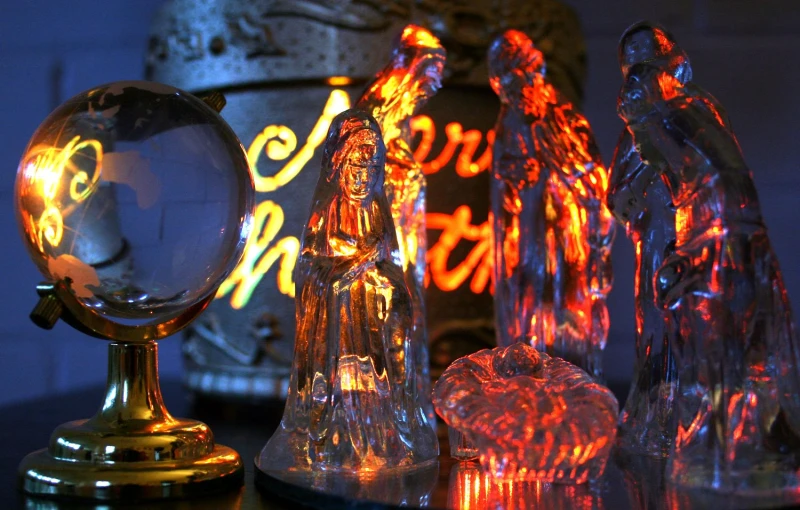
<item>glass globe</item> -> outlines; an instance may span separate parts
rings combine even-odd
[[[254,194],[252,177],[243,147],[232,130],[216,111],[194,96],[161,83],[135,82],[115,82],[77,95],[56,109],[36,130],[18,167],[15,189],[17,217],[26,246],[40,271],[51,281],[66,281],[81,304],[123,324],[161,323],[212,294],[239,261],[251,223]]]

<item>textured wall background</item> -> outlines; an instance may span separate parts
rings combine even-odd
[[[83,337],[61,323],[50,333],[38,329],[26,318],[35,303],[34,285],[41,279],[19,240],[12,205],[13,186],[18,160],[30,135],[49,112],[67,98],[94,85],[115,80],[141,78],[149,23],[161,0],[74,0],[69,2],[50,0],[16,2],[2,0],[0,19],[0,169],[0,277],[5,291],[0,296],[0,404],[102,382],[105,376],[106,349],[103,342]],[[621,81],[616,63],[616,43],[624,28],[642,17],[662,22],[671,29],[692,58],[696,80],[724,103],[755,177],[772,240],[782,265],[789,294],[800,308],[800,238],[797,234],[800,217],[800,118],[800,2],[792,0],[660,0],[646,3],[633,0],[567,0],[580,13],[587,38],[589,69],[585,110],[608,162],[622,125],[615,115],[616,94]],[[633,252],[621,230],[614,251],[616,285],[611,297],[612,325],[606,357],[607,373],[612,380],[629,377],[632,361],[633,325]],[[179,340],[171,339],[160,343],[161,375],[174,378],[180,375]]]

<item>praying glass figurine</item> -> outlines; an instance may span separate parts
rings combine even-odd
[[[675,407],[677,431],[666,472],[674,484],[741,494],[763,494],[796,490],[800,485],[800,394],[797,338],[780,270],[763,221],[753,180],[732,130],[701,88],[690,83],[692,71],[686,58],[683,76],[677,76],[668,59],[651,59],[630,66],[619,97],[618,112],[626,124],[643,164],[662,177],[675,210],[676,245],[655,274],[655,300],[676,323],[679,341],[672,345],[679,376],[679,390]],[[678,45],[655,36],[659,43]]]
[[[435,418],[430,396],[429,359],[424,300],[424,279],[426,264],[425,190],[426,182],[421,165],[415,160],[411,146],[410,120],[440,88],[446,54],[439,40],[424,28],[408,24],[395,43],[390,62],[376,76],[357,103],[357,107],[370,113],[380,124],[386,149],[386,179],[385,190],[398,236],[403,272],[414,302],[414,315],[412,339],[412,350],[415,360],[418,394],[430,420]]]
[[[310,217],[303,233],[302,245],[296,268],[297,304],[296,344],[289,393],[281,425],[262,451],[258,464],[273,470],[315,470],[360,472],[412,466],[438,457],[437,437],[418,401],[412,340],[414,310],[412,299],[403,276],[397,238],[384,186],[385,149],[378,123],[368,114],[358,110],[348,110],[335,117],[324,145],[321,174],[312,201]]]
[[[596,377],[602,377],[602,353],[606,340],[609,322],[605,300],[612,283],[610,253],[614,223],[605,203],[608,178],[588,122],[546,79],[543,55],[526,35],[516,30],[509,30],[495,40],[489,51],[490,83],[502,103],[497,123],[493,154],[491,189],[493,224],[495,303],[498,344],[505,347],[520,338],[543,352],[571,361]]]
[[[617,431],[618,403],[612,392],[573,364],[538,351],[521,341],[506,347],[485,349],[457,360],[446,369],[434,386],[434,404],[438,413],[450,428],[460,430],[477,450],[481,469],[495,479],[537,481],[573,484],[598,479],[604,471]]]

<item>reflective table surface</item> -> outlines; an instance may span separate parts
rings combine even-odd
[[[391,508],[399,505],[460,509],[614,509],[682,509],[769,508],[792,505],[792,500],[754,500],[680,491],[663,481],[663,463],[641,458],[613,458],[601,479],[591,484],[574,486],[531,483],[497,484],[481,474],[474,463],[459,463],[450,458],[446,436],[441,436],[442,453],[437,464],[425,466],[414,472],[377,479],[338,478],[333,476],[295,477],[272,477],[258,472],[252,461],[280,421],[282,406],[255,406],[207,401],[194,401],[178,382],[165,380],[162,385],[165,401],[174,415],[199,419],[211,426],[217,440],[236,449],[245,461],[246,473],[245,484],[239,491],[195,500],[171,500],[143,505],[127,502],[121,504],[72,502],[30,498],[17,491],[16,470],[20,460],[29,452],[46,446],[50,433],[60,423],[93,415],[104,391],[99,387],[30,401],[0,408],[0,431],[4,444],[0,451],[0,508],[33,510],[141,508],[154,509],[228,509],[251,510],[260,509],[329,508],[368,509]],[[611,384],[616,395],[625,394],[625,385]]]

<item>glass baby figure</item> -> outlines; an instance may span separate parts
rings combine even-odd
[[[573,362],[594,376],[602,377],[602,355],[609,324],[605,298],[612,284],[610,253],[614,223],[605,203],[607,176],[587,120],[546,80],[543,55],[523,32],[509,30],[495,40],[489,50],[490,84],[501,100],[501,109],[497,122],[492,164],[491,197],[493,225],[495,303],[498,344],[505,347],[521,338],[539,350]]]
[[[413,349],[416,366],[418,394],[429,418],[433,420],[435,416],[431,400],[428,343],[425,318],[424,279],[426,264],[425,189],[426,181],[420,163],[416,161],[410,147],[412,135],[410,125],[411,119],[440,88],[446,55],[444,48],[436,37],[422,27],[408,25],[403,30],[395,43],[390,61],[366,88],[356,106],[370,113],[380,124],[386,149],[386,180],[385,189],[397,233],[404,275],[415,305],[413,341]]]
[[[286,406],[281,424],[261,453],[261,464],[275,470],[295,469],[358,472],[412,466],[438,457],[437,437],[418,401],[411,337],[413,329],[413,302],[404,280],[396,234],[388,201],[383,190],[385,150],[378,123],[368,114],[356,109],[340,113],[333,121],[324,146],[322,170],[312,201],[310,218],[305,229],[295,275],[297,290],[297,321],[295,355]]]

